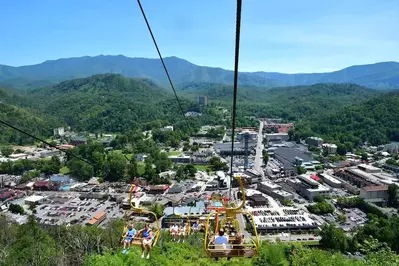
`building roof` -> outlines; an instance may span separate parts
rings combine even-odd
[[[38,202],[43,199],[45,198],[45,197],[37,195],[33,195],[24,199],[26,200],[24,201],[33,202]]]
[[[310,176],[313,180],[318,181],[320,181],[320,179],[317,175],[313,174]]]
[[[261,184],[269,188],[274,189],[281,188],[281,186],[277,184],[273,183],[269,181],[265,181],[261,182]]]
[[[70,182],[70,177],[65,175],[54,175],[50,177],[50,181],[53,182]]]
[[[35,182],[34,186],[37,187],[48,187],[50,185],[50,181],[44,180],[46,181],[41,181]]]
[[[169,186],[167,185],[157,185],[153,186],[149,186],[151,187],[148,189],[153,190],[167,190]]]
[[[386,191],[388,190],[388,186],[366,186],[368,187],[364,187],[363,189],[368,192],[379,191]]]
[[[87,224],[92,225],[94,225],[97,221],[97,219],[93,218],[91,218],[87,223]]]
[[[101,211],[97,213],[93,216],[93,219],[99,220],[100,219],[106,214],[104,211]]]

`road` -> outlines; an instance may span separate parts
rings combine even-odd
[[[262,181],[266,180],[265,179],[264,171],[262,169],[263,158],[262,154],[263,148],[263,123],[262,121],[258,121],[260,122],[258,133],[257,144],[256,149],[256,153],[254,165],[254,169],[260,173],[262,177]]]

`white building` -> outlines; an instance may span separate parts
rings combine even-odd
[[[286,191],[282,190],[281,186],[272,182],[268,181],[264,181],[258,184],[258,190],[272,197],[280,200],[284,200],[293,199],[294,197],[292,194]]]
[[[322,196],[324,197],[329,195],[330,189],[322,185],[313,179],[308,175],[304,174],[305,175],[301,175],[296,179],[290,179],[288,180],[288,184],[293,187],[296,191],[298,193],[304,197],[309,199],[310,200],[314,200],[314,198],[318,196]]]
[[[342,182],[334,177],[326,173],[322,173],[324,174],[319,174],[319,175],[325,183],[334,188],[340,188],[342,186]]]
[[[174,130],[173,126],[169,125],[171,126],[165,126],[163,129],[166,131],[173,131]]]
[[[258,184],[258,190],[264,193],[268,194],[272,192],[273,190],[277,190],[281,189],[281,186],[272,182],[268,181],[264,181]]]
[[[40,204],[44,202],[45,198],[44,196],[32,195],[32,196],[25,198],[26,199],[24,201],[26,205],[36,205]]]
[[[60,128],[56,128],[53,130],[54,136],[59,136],[61,137],[65,135],[65,132],[63,127],[58,127]]]
[[[316,146],[321,146],[323,142],[323,139],[316,137],[309,137],[306,139],[306,143],[309,145]]]
[[[324,143],[326,144],[322,144],[322,146],[323,150],[327,151],[328,154],[335,154],[337,151],[337,145],[333,144]]]
[[[367,201],[375,203],[379,203],[383,205],[383,207],[388,199],[388,186],[368,186],[360,189],[360,198],[361,198]]]
[[[289,140],[289,136],[288,133],[268,133],[270,134],[266,134],[266,137],[267,141],[275,141],[279,140],[283,141],[287,141]]]

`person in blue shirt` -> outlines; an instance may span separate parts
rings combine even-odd
[[[193,231],[196,232],[199,230],[199,226],[196,220],[193,225]]]
[[[227,235],[226,237],[223,230],[220,230],[218,236],[216,237],[214,242],[216,250],[217,249],[224,249],[228,248],[228,245],[229,241]]]
[[[145,256],[145,250],[147,250],[147,254],[146,259],[149,259],[153,241],[153,237],[151,227],[150,229],[150,224],[146,224],[144,229],[141,230],[142,236],[142,253],[141,258],[144,258]]]
[[[133,241],[136,234],[136,228],[135,230],[133,224],[129,224],[128,227],[128,229],[124,236],[123,247],[122,253],[124,254],[128,253],[128,250],[129,249],[132,242]],[[128,249],[127,248],[126,250],[126,246],[128,246]]]
[[[227,235],[226,237],[224,230],[222,229],[220,230],[219,231],[218,236],[215,237],[214,242],[214,247],[217,252],[226,253],[226,254],[229,253],[228,249],[230,249],[229,240]],[[217,260],[220,258],[216,257],[215,259]],[[230,258],[228,257],[227,259],[229,260]]]

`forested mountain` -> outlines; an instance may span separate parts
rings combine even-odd
[[[0,83],[21,89],[34,88],[66,80],[86,77],[97,74],[114,73],[136,78],[149,78],[163,86],[168,86],[167,80],[159,59],[135,58],[129,58],[121,55],[113,56],[105,56],[101,55],[93,57],[86,56],[82,57],[51,60],[35,65],[16,67],[0,65]],[[268,72],[241,72],[239,76],[239,84],[248,87],[267,87],[309,85],[320,83],[353,83],[373,88],[399,88],[399,62],[383,62],[369,65],[352,66],[338,71],[327,73],[293,74],[288,74]],[[217,83],[231,85],[233,81],[233,71],[213,67],[199,66],[177,57],[167,57],[165,62],[175,84],[183,84],[194,82]]]
[[[138,127],[144,123],[159,120],[163,121],[163,123],[185,123],[173,94],[157,86],[149,80],[138,80],[126,78],[118,74],[103,74],[93,76],[86,78],[66,81],[52,87],[37,89],[32,91],[27,94],[39,110],[46,114],[50,114],[55,116],[75,129],[93,132],[125,132]],[[199,110],[199,107],[194,102],[181,98],[184,113],[191,110]],[[207,120],[207,111],[203,109],[204,115],[201,120]]]
[[[239,88],[237,99],[238,103],[237,112],[238,116],[274,117],[281,117],[288,120],[296,121],[305,117],[311,117],[323,113],[338,110],[344,107],[370,98],[379,93],[378,91],[352,84],[316,84],[309,86],[300,86],[286,87],[267,89],[259,89]],[[232,101],[232,87],[225,85],[198,85],[194,88],[192,83],[189,87],[182,88],[181,93],[189,97],[193,97],[197,95],[208,95],[209,101],[217,102],[226,107],[231,107]]]
[[[318,135],[328,140],[334,141],[341,144],[345,144],[346,148],[350,148],[351,144],[358,145],[365,141],[373,145],[377,145],[385,143],[389,141],[399,141],[399,92],[392,92],[386,94],[380,95],[364,102],[352,105],[336,112],[322,113],[312,119],[307,119],[301,122],[296,128],[297,138],[305,138],[312,135]]]
[[[5,102],[0,102],[0,119],[7,122],[32,134],[39,137],[43,137],[48,136],[52,134],[52,127],[59,125],[63,125],[54,119],[48,116],[44,117],[18,107],[4,103]],[[5,143],[12,143],[21,145],[24,144],[33,143],[34,140],[24,134],[18,132],[10,128],[0,124],[0,144]]]

